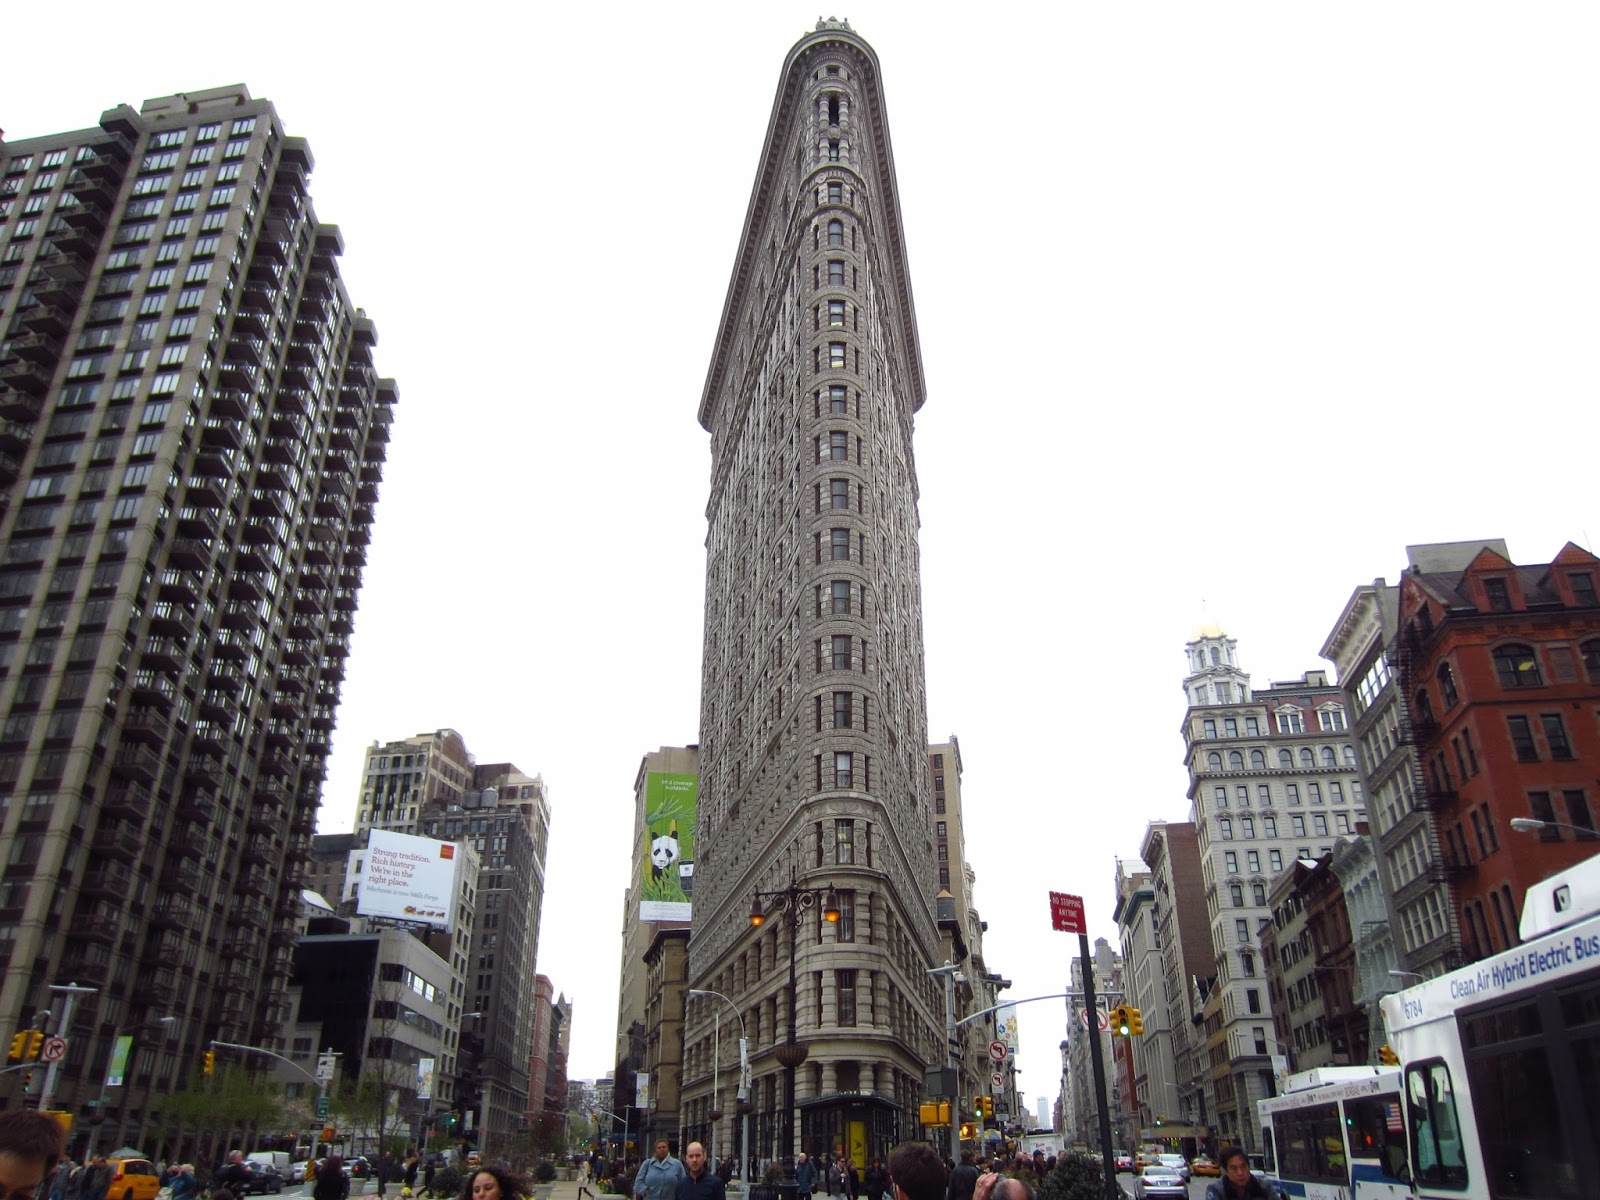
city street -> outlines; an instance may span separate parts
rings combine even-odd
[[[1196,1177],[1189,1180],[1188,1191],[1189,1200],[1203,1200],[1209,1179]],[[1134,1189],[1136,1176],[1126,1173],[1122,1173],[1117,1176],[1117,1181],[1124,1195],[1131,1197],[1135,1195]]]

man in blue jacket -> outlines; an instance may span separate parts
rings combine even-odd
[[[696,1141],[687,1146],[685,1153],[685,1172],[677,1187],[676,1200],[726,1200],[726,1185],[716,1172],[710,1168],[703,1146]]]

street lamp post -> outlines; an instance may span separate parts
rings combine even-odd
[[[821,905],[822,919],[835,924],[840,918],[840,906],[837,892],[831,883],[825,888],[800,887],[791,866],[789,886],[780,890],[754,892],[749,919],[751,926],[759,928],[766,920],[769,912],[787,917],[790,931],[789,962],[789,992],[786,1039],[776,1050],[776,1057],[785,1070],[786,1099],[783,1123],[782,1161],[784,1166],[783,1195],[787,1200],[793,1200],[796,1194],[794,1147],[795,1071],[808,1055],[807,1048],[796,1039],[797,986],[796,982],[798,931],[805,916]]]
[[[1564,829],[1592,837],[1600,836],[1600,831],[1594,828],[1560,821],[1518,817],[1509,819],[1509,825],[1512,830],[1519,832],[1535,832],[1554,831]]]
[[[945,1065],[950,1078],[955,1078],[955,1062],[954,1058],[956,1022],[954,1013],[955,999],[955,984],[958,979],[959,967],[947,960],[941,967],[927,969],[926,974],[943,976],[946,1044]],[[950,1162],[960,1162],[960,1119],[957,1111],[963,1090],[958,1080],[955,1085],[955,1094],[950,1097]]]
[[[116,1027],[111,1044],[111,1054],[102,1083],[100,1095],[95,1104],[96,1112],[91,1124],[91,1130],[84,1154],[84,1162],[92,1161],[100,1130],[105,1120],[105,1109],[108,1102],[112,1068],[115,1062],[118,1044],[124,1036],[129,1036],[152,1026],[160,1026],[169,1040],[176,1031],[178,1017],[168,1016],[154,1021],[147,1021],[128,1028]],[[125,1062],[123,1066],[124,1075],[129,1071],[129,1064]],[[120,1077],[117,1086],[121,1086],[123,1081]],[[123,1123],[119,1117],[119,1130]],[[132,1049],[130,1044],[129,1054],[131,1058]]]
[[[690,997],[714,997],[728,1004],[740,1025],[740,1073],[736,1104],[742,1116],[741,1163],[740,1178],[744,1179],[748,1171],[749,1145],[749,1076],[748,1041],[742,1014],[730,998],[720,992],[708,989],[689,989]],[[720,1009],[716,1009],[714,1025],[714,1109],[720,1110]],[[713,1167],[716,1163],[716,1118],[714,1118],[711,1131],[711,1156]]]

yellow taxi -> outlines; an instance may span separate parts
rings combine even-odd
[[[161,1187],[161,1183],[154,1164],[144,1158],[112,1158],[107,1160],[114,1173],[107,1195],[107,1200],[154,1200]]]

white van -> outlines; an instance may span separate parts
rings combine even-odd
[[[286,1183],[290,1180],[290,1153],[283,1151],[258,1151],[249,1153],[246,1157],[247,1161],[257,1162],[274,1167]]]

